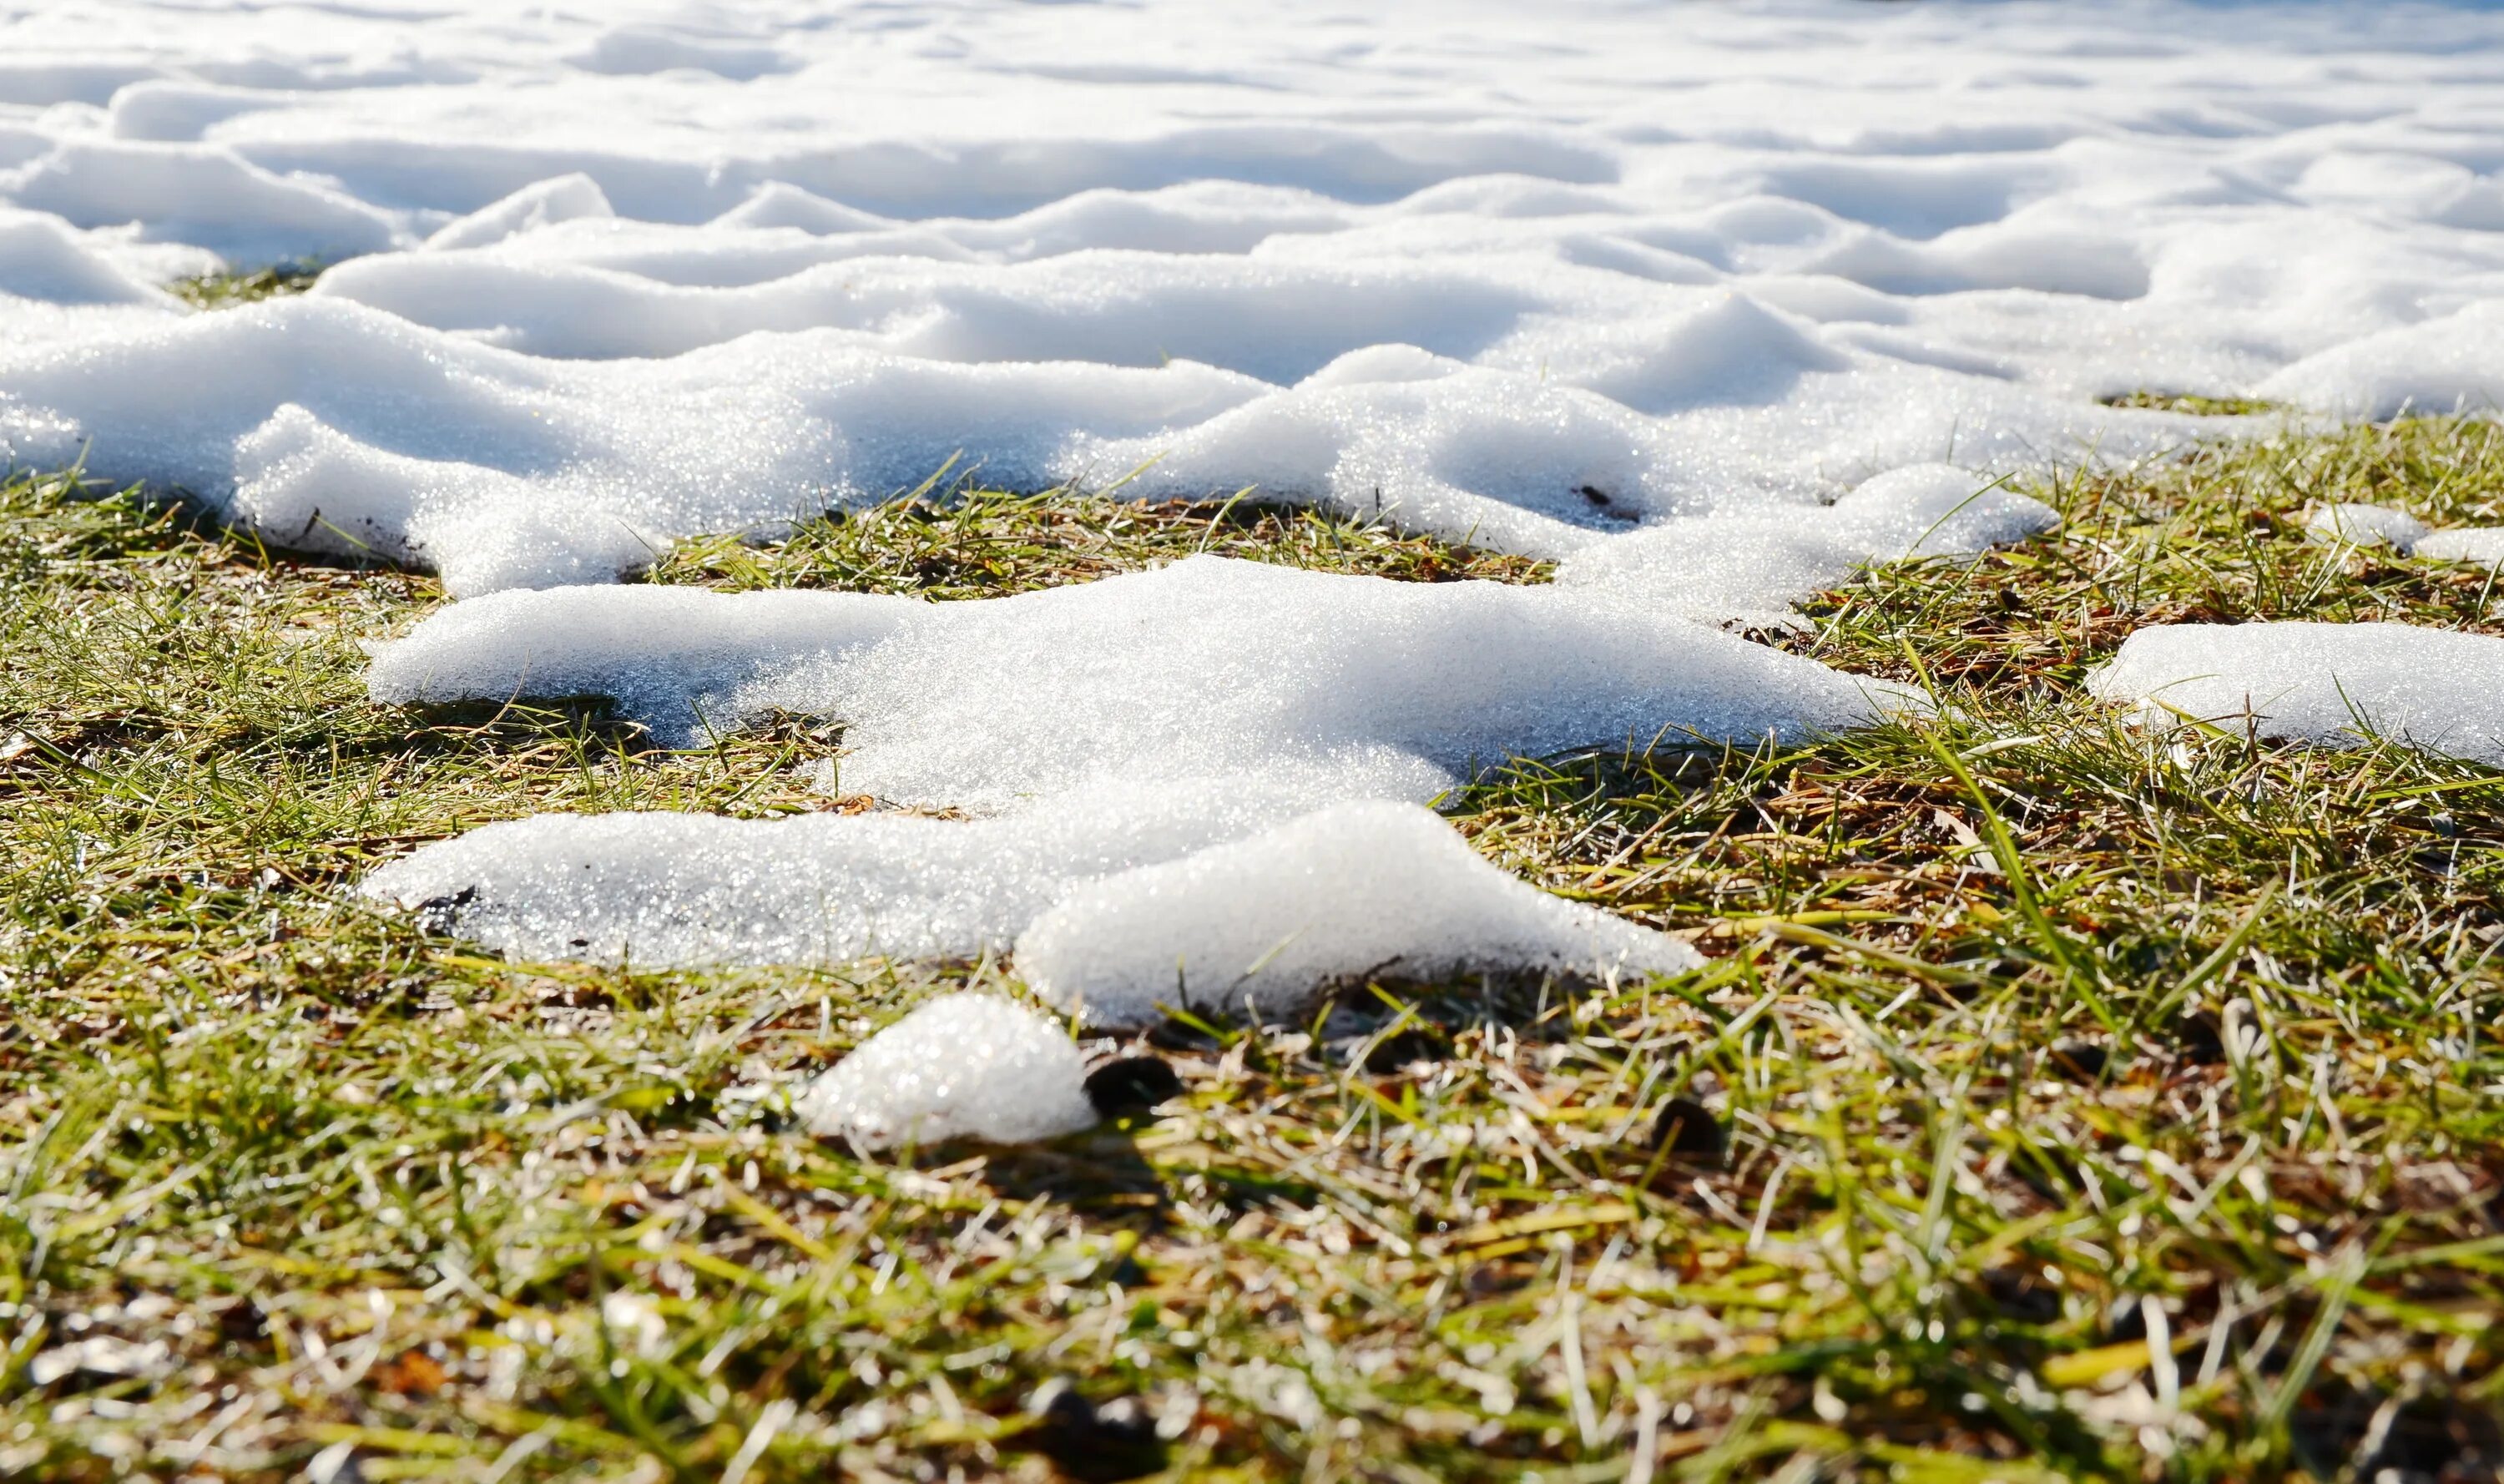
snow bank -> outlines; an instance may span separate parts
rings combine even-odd
[[[926,1145],[961,1138],[1007,1144],[1051,1138],[1091,1127],[1097,1118],[1084,1087],[1085,1061],[1065,1031],[1053,1020],[998,995],[965,991],[931,1001],[872,1037],[810,1086],[794,1109],[813,1131],[868,1149]]]
[[[1014,597],[940,604],[802,593],[729,598],[574,589],[449,606],[377,651],[368,680],[377,699],[400,702],[604,694],[671,742],[772,710],[844,721],[843,787],[904,803],[992,809],[1095,783],[1175,779],[1290,766],[1405,770],[1424,763],[1449,775],[1579,747],[1797,739],[1921,704],[1906,692],[1661,614],[1643,604],[1561,589],[1473,582],[1413,584],[1201,556],[1157,569]],[[626,625],[664,612],[682,625],[683,640]],[[726,676],[757,676],[725,695]]]
[[[2183,715],[2239,731],[2251,716],[2261,736],[2349,745],[2366,734],[2396,739],[2425,751],[2504,764],[2504,638],[2391,623],[2344,624],[2281,622],[2239,625],[2170,625],[2143,629],[2130,636],[2115,658],[2089,677],[2089,694],[2107,702],[2135,703],[2143,714],[2163,724]]]
[[[1352,16],[1303,0],[1234,11],[1154,0],[1137,16],[982,1],[899,11],[876,26],[800,24],[764,0],[613,17],[461,2],[437,8],[414,52],[400,20],[326,0],[274,12],[70,0],[14,27],[0,80],[0,203],[85,237],[2,244],[0,329],[0,453],[183,487],[277,543],[435,567],[462,594],[616,576],[691,531],[773,531],[796,514],[909,489],[955,454],[1002,485],[1115,480],[1153,497],[1257,493],[1601,570],[1658,564],[1707,610],[1771,615],[1801,585],[1869,553],[1806,541],[1750,578],[1712,552],[1757,538],[1690,517],[1760,517],[1768,549],[1811,508],[1894,468],[1947,462],[1991,477],[2157,452],[2234,424],[2098,404],[2150,387],[2364,413],[2492,404],[2504,274],[2504,198],[2482,163],[2504,144],[2479,88],[2504,39],[2497,15],[2132,0],[2121,18],[2019,8],[1717,12],[1665,31],[1642,10],[1578,12],[1570,28],[1521,7],[1380,5]],[[336,261],[307,304],[167,327],[172,311],[58,249],[125,247]],[[1610,537],[1659,525],[1682,533],[1603,560]],[[1399,53],[1396,78],[1351,58]]]
[[[540,232],[559,223],[582,220],[610,221],[616,216],[609,202],[591,176],[579,172],[536,183],[435,230],[422,244],[423,252],[437,253],[486,247],[521,234]]]
[[[1039,995],[1097,1025],[1134,1026],[1153,1022],[1168,1008],[1220,1017],[1293,1018],[1328,989],[1378,979],[1435,982],[1469,975],[1563,975],[1595,979],[1682,972],[1702,962],[1685,943],[1539,891],[1484,861],[1432,811],[1395,803],[1358,803],[1325,810],[1245,840],[1102,879],[1078,888],[1036,920],[1016,942],[1015,967]]]
[[[81,228],[142,223],[148,235],[200,246],[246,262],[334,259],[408,245],[409,237],[390,214],[327,184],[262,167],[223,147],[70,137],[44,155],[0,176],[0,198],[22,208],[50,213]]]
[[[1990,476],[1944,465],[1908,466],[1867,481],[1822,510],[1732,513],[1671,521],[1620,538],[1584,548],[1559,565],[1555,579],[1560,587],[1615,590],[1706,621],[1783,625],[1795,621],[1787,604],[1840,583],[1861,566],[1928,558],[1965,556],[2052,530],[2060,523],[2057,514],[2037,500],[2003,489]]]
[[[815,813],[763,821],[680,813],[552,814],[486,826],[415,852],[371,874],[360,888],[368,896],[419,914],[421,921],[522,959],[572,959],[675,967],[838,963],[865,957],[969,958],[1005,949],[1035,916],[1084,881],[1180,856],[1280,822],[1338,797],[1432,797],[1439,780],[1423,770],[1364,776],[1278,769],[1258,777],[1212,777],[1169,787],[1118,786],[1063,796],[996,819],[952,820],[888,813]]]

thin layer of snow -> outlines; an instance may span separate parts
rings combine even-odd
[[[1327,989],[1378,978],[1429,982],[1472,975],[1562,975],[1600,980],[1689,970],[1702,961],[1685,943],[1540,891],[1485,861],[1431,811],[1380,801],[1337,805],[1243,840],[1083,884],[1035,920],[1016,942],[1016,969],[1039,995],[1095,1024],[1126,1027],[1152,1023],[1172,1008],[1217,1017],[1293,1018]]]
[[[2132,704],[2160,725],[2187,716],[2238,731],[2249,724],[2263,736],[2350,745],[2368,735],[2391,738],[2422,750],[2504,765],[2504,638],[2398,624],[2277,622],[2237,625],[2165,625],[2139,630],[2089,680],[2089,693],[2104,701]]]
[[[795,1104],[795,1111],[813,1131],[868,1149],[932,1144],[960,1137],[1003,1144],[1040,1140],[1083,1130],[1097,1121],[1086,1091],[1084,1059],[1066,1032],[1052,1019],[997,994],[959,991],[931,1001],[871,1037],[811,1085]]]
[[[1357,776],[1274,770],[1254,777],[1214,777],[1169,787],[1115,787],[1063,796],[998,818],[953,820],[889,813],[813,813],[764,821],[683,813],[550,814],[486,826],[417,851],[370,875],[360,888],[368,896],[418,913],[428,924],[523,959],[573,959],[667,967],[840,963],[868,956],[967,958],[1006,949],[1034,917],[1083,882],[1192,852],[1279,823],[1336,797],[1431,798],[1440,782],[1428,770]]]
[[[897,802],[992,810],[1076,788],[1300,766],[1364,770],[1431,767],[1444,777],[1580,747],[1800,739],[1922,706],[1912,694],[1676,618],[1632,596],[1478,582],[1413,584],[1199,556],[1162,569],[1013,597],[943,604],[802,593],[720,598],[657,590],[576,588],[453,604],[377,651],[369,685],[381,701],[443,701],[607,695],[668,741],[686,742],[772,710],[844,722],[843,788]],[[642,626],[667,615],[675,636]]]
[[[2491,169],[2504,130],[2487,105],[2504,15],[2412,5],[1865,7],[1776,1],[1707,11],[1458,4],[1047,7],[982,0],[830,12],[796,0],[656,1],[622,15],[454,2],[416,27],[385,7],[57,0],[0,23],[0,207],[40,216],[56,235],[0,241],[0,458],[183,488],[279,542],[437,567],[463,594],[620,575],[693,531],[774,531],[797,514],[911,488],[956,454],[1004,485],[1138,478],[1142,495],[1262,493],[1543,557],[1580,557],[1632,529],[1710,515],[1791,521],[1889,469],[1945,461],[1994,474],[2156,451],[2222,423],[2098,404],[2140,388],[2269,398],[2338,413],[2492,406],[2504,376],[2504,201]],[[307,304],[197,319],[111,278],[195,270],[201,254],[336,261]],[[1664,555],[1663,588],[1705,581],[1686,536],[1599,561]],[[1767,609],[1805,577],[1734,593]]]

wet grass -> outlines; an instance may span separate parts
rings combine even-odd
[[[1891,568],[1824,597],[1799,649],[1940,687],[1951,718],[1792,749],[1548,760],[1481,781],[1452,806],[1480,849],[1554,890],[1691,934],[1715,961],[1698,975],[1598,994],[1518,985],[1385,986],[1322,1020],[1169,1044],[1184,1100],[1055,1146],[867,1161],[790,1130],[738,1088],[804,1078],[919,999],[1001,971],[962,965],[700,976],[499,962],[365,910],[342,888],[412,842],[543,809],[805,810],[817,737],[765,733],[678,758],[580,714],[514,708],[469,725],[365,706],[356,640],[393,632],[438,601],[426,577],[295,564],[129,501],[72,503],[39,480],[0,495],[0,1472],[46,1478],[819,1479],[1088,1475],[1154,1464],[1192,1478],[2497,1478],[2504,1136],[2504,778],[2390,746],[2333,752],[2130,731],[2078,704],[2078,676],[2139,624],[2188,619],[2374,616],[2496,630],[2487,574],[2308,543],[2295,522],[2314,500],[2380,500],[2446,523],[2500,518],[2504,444],[2483,424],[2426,423],[2246,448],[2060,486],[2065,535],[1967,566]],[[668,580],[978,595],[1096,575],[1201,549],[1404,577],[1539,578],[1538,569],[1296,512],[967,494],[810,527],[775,547],[701,542],[672,554]],[[1028,1399],[1058,1378],[1094,1403],[1137,1398],[1139,1427]]]

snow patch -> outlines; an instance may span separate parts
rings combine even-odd
[[[1187,854],[1286,820],[1336,798],[1431,798],[1443,781],[1428,769],[1365,774],[1279,769],[1256,777],[1209,777],[1175,786],[1118,786],[1067,795],[994,819],[956,820],[885,812],[744,820],[693,813],[550,814],[493,824],[425,847],[371,874],[360,890],[416,915],[430,929],[456,934],[520,959],[569,959],[665,967],[831,965],[863,958],[968,958],[1006,950],[1036,915],[1086,881]]]
[[[2170,625],[2139,629],[2089,680],[2089,693],[2104,701],[2135,704],[2140,714],[2163,726],[2185,716],[2238,731],[2249,722],[2263,736],[2343,745],[2359,743],[2366,734],[2397,740],[2425,751],[2504,765],[2504,638],[2391,623],[2274,622],[2238,625]]]
[[[2425,524],[2407,512],[2392,507],[2367,503],[2340,502],[2316,506],[2308,511],[2303,522],[2309,539],[2325,544],[2388,548],[2401,555],[2409,555],[2429,532]]]
[[[1717,514],[1664,523],[1578,552],[1559,565],[1555,579],[1559,587],[1614,591],[1707,621],[1788,627],[1797,621],[1788,604],[1840,583],[1861,566],[1928,558],[1964,557],[2053,530],[2060,519],[2049,507],[1987,475],[1948,465],[1907,466],[1864,482],[1825,509]]]
[[[1412,584],[1201,556],[1157,569],[1018,596],[939,604],[801,593],[739,597],[573,589],[448,607],[378,650],[369,679],[377,700],[446,701],[605,694],[668,741],[684,742],[771,710],[844,721],[843,787],[900,803],[991,809],[1097,783],[1167,780],[1292,766],[1372,769],[1424,763],[1452,775],[1580,747],[1800,739],[1923,706],[1915,695],[1654,611],[1647,604],[1572,590],[1478,582]],[[705,618],[693,663],[668,638],[621,622],[671,604]],[[568,659],[552,665],[543,646],[553,634]],[[755,675],[724,696],[726,679]]]
[[[927,1145],[962,1138],[1009,1145],[1052,1138],[1092,1127],[1097,1118],[1084,1088],[1085,1060],[1064,1030],[1055,1021],[999,995],[964,991],[931,1001],[876,1034],[817,1080],[796,1102],[795,1110],[812,1131],[870,1150]]]
[[[1325,990],[1376,979],[1433,982],[1472,975],[1558,975],[1600,980],[1689,970],[1703,961],[1682,942],[1547,894],[1486,862],[1429,810],[1386,802],[1340,805],[1241,841],[1083,884],[1037,919],[1016,942],[1015,967],[1040,996],[1095,1024],[1127,1027],[1152,1023],[1168,1008],[1216,1017],[1295,1018]]]

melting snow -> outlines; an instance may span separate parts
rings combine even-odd
[[[911,488],[956,453],[1010,486],[1106,481],[1141,467],[1138,493],[1203,495],[1246,487],[1542,557],[1593,556],[1596,570],[1747,538],[1732,527],[1619,552],[1615,536],[1697,516],[1778,522],[1889,469],[1944,460],[1987,474],[2158,450],[2217,423],[2098,403],[2139,388],[2264,397],[2335,413],[2491,404],[2504,385],[2504,197],[2488,170],[2499,133],[2483,105],[2504,20],[2474,11],[2367,6],[1868,8],[1780,2],[1717,11],[1385,4],[1352,14],[1302,0],[1231,11],[1164,0],[1137,13],[987,1],[865,13],[776,0],[641,7],[631,18],[455,4],[418,27],[383,10],[60,0],[0,27],[0,451],[189,491],[277,542],[438,567],[457,594],[616,577],[690,532],[777,530],[795,515]],[[335,260],[306,302],[194,317],[149,286],[204,259]],[[1803,571],[1843,560],[1840,546],[1791,556]]]
[[[1157,569],[1013,597],[944,604],[807,592],[702,598],[662,589],[569,589],[455,604],[379,650],[369,680],[377,700],[419,701],[606,694],[673,741],[772,709],[844,721],[843,787],[902,803],[994,809],[1074,788],[1296,765],[1366,771],[1431,769],[1446,780],[1478,767],[1584,746],[1798,739],[1923,706],[1918,696],[1658,612],[1638,598],[1473,581],[1422,585],[1201,556]]]
[[[375,655],[372,693],[392,702],[597,695],[680,742],[783,708],[844,723],[843,787],[994,818],[551,818],[490,827],[379,873],[372,889],[514,950],[693,963],[991,951],[1026,933],[1036,970],[1104,1013],[1161,990],[1172,958],[1279,1004],[1391,957],[1432,969],[1670,964],[1674,946],[1505,885],[1422,814],[1346,800],[1419,800],[1502,758],[1687,735],[1744,742],[1857,725],[1914,699],[1710,628],[1791,621],[1789,604],[1869,562],[1967,555],[2053,525],[2004,475],[2160,452],[2205,431],[2279,427],[2104,405],[2136,390],[2257,398],[2334,416],[2495,405],[2504,390],[2504,118],[2489,107],[2504,14],[2425,5],[1866,6],[1777,0],[1722,8],[1455,3],[1072,6],[653,0],[627,15],[454,2],[416,24],[387,7],[57,0],[0,20],[0,459],[181,490],[278,545],[435,568],[458,602]],[[706,594],[603,587],[695,532],[757,533],[914,487],[953,460],[993,484],[1293,500],[1560,563],[1554,587],[1413,586],[1204,559],[1057,592],[949,605],[840,593]],[[2145,632],[2096,680],[2097,691],[2330,738],[2362,714],[2423,744],[2495,758],[2496,639],[2374,625]],[[1002,1002],[942,1001],[861,1050],[822,1088],[830,1125],[868,1139],[1053,1130],[1083,1106],[1064,1038]],[[198,314],[158,287],[177,276],[309,257],[334,264],[301,299]],[[2336,508],[2314,529],[2447,560],[2504,560],[2495,531],[2424,532],[2395,512]],[[914,1081],[963,1041],[1004,1057],[993,1080]]]
[[[742,820],[691,813],[552,814],[489,825],[422,849],[371,875],[362,887],[368,895],[418,911],[429,923],[524,958],[575,958],[668,967],[835,963],[870,956],[968,958],[1007,949],[1030,921],[1079,884],[1153,862],[1166,861],[1292,818],[1327,799],[1374,793],[1423,799],[1436,791],[1433,776],[1354,777],[1272,772],[1256,778],[1212,778],[1165,788],[1116,788],[1072,794],[998,818],[965,821],[885,813]]]
[[[1324,988],[1380,978],[1432,982],[1461,975],[1548,973],[1598,979],[1681,972],[1702,962],[1685,943],[1547,894],[1487,863],[1432,811],[1382,801],[1336,806],[1241,841],[1084,883],[1035,920],[1016,942],[1016,968],[1038,994],[1098,1025],[1132,1026],[1154,1022],[1169,1007],[1221,1018],[1248,1009],[1256,1018],[1294,1018]]]
[[[2391,623],[2344,624],[2280,622],[2238,625],[2170,625],[2139,630],[2090,678],[2090,693],[2106,701],[2136,703],[2144,714],[2163,723],[2184,716],[2239,731],[2249,721],[2264,736],[2350,745],[2367,734],[2397,739],[2424,750],[2504,765],[2504,638]]]
[[[1052,1019],[995,994],[961,991],[931,1001],[875,1035],[816,1081],[797,1101],[795,1110],[812,1130],[870,1149],[931,1144],[961,1137],[1009,1144],[1053,1137],[1091,1127],[1097,1116],[1084,1088],[1085,1061],[1066,1032]]]

